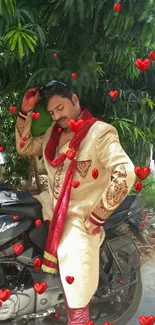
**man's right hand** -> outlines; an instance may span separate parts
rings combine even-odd
[[[24,112],[27,113],[28,113],[34,109],[39,100],[39,89],[37,88],[32,88],[27,91],[26,92],[24,95],[22,103],[22,107],[21,107]]]

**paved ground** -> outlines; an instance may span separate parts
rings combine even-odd
[[[142,270],[143,293],[140,305],[139,304],[139,308],[137,312],[131,321],[126,324],[127,325],[138,325],[139,323],[138,318],[143,315],[145,316],[154,315],[155,317],[155,255],[154,258],[145,264],[143,265]]]

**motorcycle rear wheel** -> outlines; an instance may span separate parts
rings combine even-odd
[[[129,296],[126,302],[128,306],[126,309],[122,308],[122,313],[118,318],[110,319],[105,318],[104,314],[102,318],[102,316],[104,309],[104,304],[103,302],[101,303],[100,312],[102,308],[102,311],[100,317],[94,320],[95,325],[100,325],[104,323],[105,322],[109,322],[113,324],[114,325],[124,325],[128,323],[132,318],[135,314],[138,309],[141,300],[142,292],[142,288],[141,273],[139,268],[136,272],[137,274],[137,282],[131,285],[131,291]],[[92,314],[93,310],[93,306],[91,307],[90,305],[90,314]]]

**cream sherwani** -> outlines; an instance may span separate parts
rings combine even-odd
[[[129,158],[120,145],[118,134],[114,127],[104,122],[98,121],[92,125],[83,141],[81,143],[77,156],[77,168],[74,177],[74,181],[80,181],[79,188],[72,188],[65,227],[58,249],[58,258],[61,280],[68,302],[69,307],[74,308],[81,308],[87,305],[97,289],[99,277],[99,248],[104,239],[105,235],[104,231],[100,234],[94,236],[88,235],[85,226],[85,222],[89,215],[93,212],[94,220],[106,220],[124,199],[130,190],[135,180],[134,166]],[[38,196],[43,208],[43,215],[44,219],[51,220],[52,216],[63,181],[70,162],[71,161],[67,158],[62,166],[54,168],[49,165],[45,157],[44,152],[46,144],[49,139],[54,123],[48,129],[42,139],[40,137],[32,138],[31,133],[31,114],[26,117],[22,116],[17,117],[16,130],[16,146],[19,154],[24,155],[38,156],[43,154],[45,164],[48,174],[48,192],[43,192]],[[71,132],[63,132],[57,150],[57,154],[65,153],[69,148],[69,142],[73,135]],[[75,279],[72,285],[68,284],[65,279],[67,275],[75,277]],[[99,170],[99,175],[97,179],[92,178],[92,171],[95,167]],[[22,149],[20,146],[20,142],[23,135],[29,137]]]

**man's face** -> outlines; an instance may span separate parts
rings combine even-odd
[[[76,119],[79,113],[77,109],[76,103],[78,103],[78,99],[76,95],[74,94],[73,93],[72,100],[72,101],[67,98],[64,98],[58,95],[54,96],[48,101],[47,110],[51,117],[53,121],[55,121],[59,124],[61,128],[68,128],[67,120],[70,119]]]

